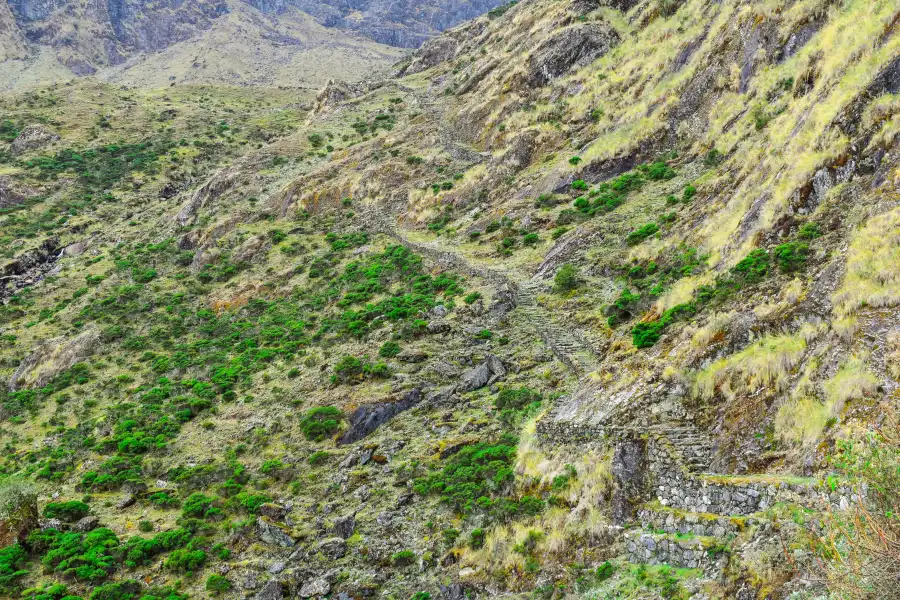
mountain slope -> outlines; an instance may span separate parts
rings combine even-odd
[[[398,65],[396,77],[360,84],[331,81],[313,100],[301,91],[185,85],[151,92],[86,81],[3,97],[2,210],[2,417],[4,493],[2,584],[13,593],[51,583],[79,597],[342,597],[742,598],[891,597],[895,583],[897,524],[898,279],[900,7],[889,1],[530,1],[448,30]]]

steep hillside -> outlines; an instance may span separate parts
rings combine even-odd
[[[417,598],[892,598],[896,588],[900,447],[896,414],[900,353],[898,314],[900,7],[895,1],[527,0],[449,30],[394,67],[394,78],[360,84],[331,81],[314,99],[286,90],[184,85],[153,92],[85,81],[5,96],[0,107],[1,284],[0,433],[6,451],[0,462],[0,587],[25,598]],[[249,65],[234,69],[251,82]]]

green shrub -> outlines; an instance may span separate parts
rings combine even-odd
[[[460,534],[459,530],[453,528],[449,528],[442,531],[442,537],[444,544],[448,546],[452,546],[456,541]]]
[[[173,508],[179,506],[179,499],[165,491],[151,493],[147,498],[150,503],[161,508]]]
[[[464,301],[467,305],[471,305],[481,298],[483,296],[478,292],[472,292],[464,297]]]
[[[334,374],[337,379],[342,382],[347,382],[361,379],[363,374],[363,363],[359,358],[348,355],[344,355],[334,368]]]
[[[218,498],[200,493],[192,493],[184,502],[182,511],[182,515],[188,518],[209,519],[221,517],[224,512],[217,506],[221,503]]]
[[[596,569],[595,574],[598,582],[604,581],[612,577],[615,573],[616,569],[614,565],[608,561],[607,561],[602,564]]]
[[[770,257],[768,251],[762,248],[757,248],[736,264],[732,269],[732,273],[738,276],[744,281],[748,283],[754,283],[760,281],[768,274],[770,267]]]
[[[480,528],[476,528],[470,533],[469,544],[471,548],[475,549],[479,549],[483,547],[485,539],[485,531]]]
[[[676,175],[675,171],[665,162],[660,161],[647,165],[642,165],[641,168],[648,178],[655,181],[673,179]]]
[[[207,557],[206,551],[200,550],[179,549],[173,551],[165,561],[164,566],[171,571],[190,573],[196,570],[203,565]]]
[[[535,233],[529,233],[523,236],[523,244],[527,246],[531,246],[535,245],[540,242],[540,237]]]
[[[336,433],[340,427],[343,416],[340,410],[332,406],[327,406],[323,407],[317,407],[309,410],[300,422],[300,426],[303,433],[306,438],[313,441],[320,441]]]
[[[391,556],[391,560],[393,565],[399,567],[406,566],[413,563],[415,560],[416,556],[414,552],[409,550],[404,550],[395,553]]]
[[[150,563],[154,557],[162,553],[187,546],[193,539],[193,534],[187,529],[182,527],[178,529],[161,532],[152,538],[148,539],[137,536],[130,538],[121,549],[120,554],[125,566],[131,568]]]
[[[22,577],[28,574],[29,571],[24,568],[28,561],[28,555],[24,548],[17,544],[0,549],[0,591],[9,589]]]
[[[626,239],[627,243],[632,246],[640,243],[659,232],[659,226],[655,223],[649,223],[629,233]]]
[[[155,529],[151,521],[145,520],[141,520],[138,525],[139,531],[147,533],[147,532],[151,532]]]
[[[188,596],[168,587],[158,588],[147,588],[139,582],[132,580],[127,580],[123,582],[109,584],[95,588],[88,600],[188,600]]]
[[[441,500],[463,514],[467,514],[477,511],[484,511],[496,520],[508,520],[518,516],[539,514],[545,505],[540,499],[527,496],[517,499],[503,497],[511,491],[513,483],[517,441],[514,436],[506,435],[496,444],[483,442],[465,446],[450,458],[440,471],[434,471],[426,477],[415,479],[414,490],[420,494],[439,494]]]
[[[82,600],[80,597],[69,594],[66,586],[62,584],[56,584],[44,582],[40,587],[32,588],[24,590],[21,595],[21,600]]]
[[[555,289],[559,292],[564,292],[576,289],[580,283],[580,276],[577,268],[573,265],[567,263],[560,267],[554,278]]]
[[[386,358],[390,358],[395,357],[400,354],[401,350],[400,346],[397,342],[393,341],[387,341],[380,347],[379,352],[379,356]]]
[[[327,461],[330,455],[327,451],[316,451],[311,454],[308,459],[309,464],[314,466],[318,465],[323,464]]]
[[[568,161],[570,165],[575,166],[582,162],[582,158],[578,156],[573,156]]]
[[[44,509],[43,514],[45,518],[52,519],[59,519],[65,522],[74,522],[88,515],[90,511],[90,507],[83,502],[77,501],[67,501],[65,502],[56,502],[48,503]]]
[[[272,460],[267,460],[262,463],[260,470],[263,474],[268,474],[272,472],[278,471],[284,468],[283,462],[279,459],[270,459]]]
[[[822,235],[819,225],[814,222],[806,222],[800,229],[798,235],[799,238],[805,240],[810,240],[818,238]]]
[[[47,552],[42,559],[42,563],[48,568],[60,573],[64,576],[84,581],[96,582],[106,578],[114,571],[118,563],[119,539],[109,528],[99,528],[85,534],[74,532],[60,532],[53,529],[33,532],[29,537],[29,544],[37,548],[46,548]]]
[[[808,244],[801,242],[789,242],[775,247],[773,251],[776,261],[780,269],[787,273],[792,273],[803,269],[809,257],[809,248]]]
[[[554,241],[557,240],[570,230],[566,227],[557,227],[551,232],[551,237]]]
[[[715,148],[713,148],[708,151],[704,157],[704,165],[708,167],[713,167],[719,165],[724,159],[724,157],[720,151]]]
[[[223,576],[215,574],[211,574],[206,580],[205,589],[212,594],[215,595],[229,591],[232,587],[231,582]]]
[[[495,406],[498,410],[505,410],[509,409],[516,410],[520,410],[535,403],[540,403],[542,398],[540,393],[525,387],[519,388],[506,388],[501,390],[494,402]]]
[[[19,136],[19,130],[11,120],[3,120],[0,124],[0,140],[11,142]]]
[[[264,504],[271,502],[271,498],[269,496],[262,494],[253,494],[242,492],[236,497],[240,505],[250,514],[256,514],[259,508]]]

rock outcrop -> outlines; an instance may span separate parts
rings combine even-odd
[[[415,389],[403,395],[401,399],[395,402],[388,402],[364,405],[357,408],[349,418],[350,427],[344,432],[338,440],[338,444],[349,444],[360,440],[368,436],[383,424],[389,421],[399,414],[406,411],[420,403],[423,397],[421,390]]]
[[[526,65],[526,82],[532,86],[543,86],[574,69],[588,64],[607,53],[620,40],[617,33],[604,24],[591,23],[574,25],[560,31],[549,38],[533,51]]]
[[[41,148],[51,143],[60,139],[59,135],[43,126],[36,124],[25,126],[9,147],[12,154],[17,155],[33,150]]]
[[[57,338],[46,342],[34,350],[22,362],[11,377],[9,384],[10,389],[16,389],[24,387],[44,387],[52,378],[82,361],[94,352],[100,342],[100,331],[95,328],[90,328],[71,339]]]

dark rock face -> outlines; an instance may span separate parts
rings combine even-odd
[[[375,431],[378,427],[421,402],[423,396],[419,389],[415,389],[405,394],[398,402],[379,403],[361,406],[349,417],[350,427],[338,440],[339,445],[349,444],[363,439]]]
[[[643,501],[643,497],[647,483],[646,478],[646,441],[639,439],[630,439],[619,442],[615,448],[612,463],[612,471],[616,487],[612,500],[612,514],[614,524],[619,525],[632,521],[635,508]]]
[[[606,26],[594,23],[571,26],[552,36],[541,44],[532,54],[528,62],[527,83],[533,86],[542,86],[574,69],[588,64],[607,53],[619,40],[618,35]]]

